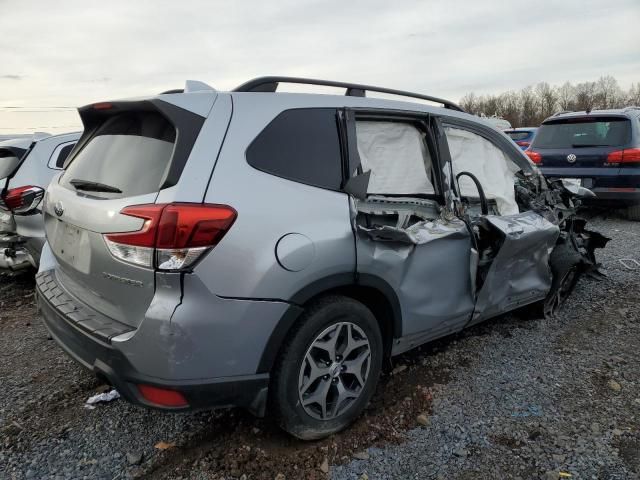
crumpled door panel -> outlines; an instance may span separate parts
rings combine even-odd
[[[560,228],[536,213],[530,211],[521,214],[506,216],[483,216],[481,227],[488,236],[495,235],[499,247],[495,256],[484,276],[484,281],[478,293],[474,314],[470,324],[473,324],[516,308],[545,298],[552,284],[552,274],[549,264],[549,258],[560,234]]]
[[[406,336],[421,332],[428,337],[437,337],[447,333],[460,330],[468,320],[473,309],[473,293],[470,273],[471,257],[471,237],[465,225],[458,221],[455,228],[451,228],[447,233],[439,232],[423,244],[414,243],[408,238],[402,238],[402,232],[398,229],[389,228],[375,231],[365,229],[359,226],[358,237],[357,258],[358,272],[375,275],[385,279],[398,295],[401,305],[403,322],[401,335]],[[383,232],[391,236],[385,241],[380,237]],[[394,233],[397,237],[392,240]]]

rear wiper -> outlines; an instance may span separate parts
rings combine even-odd
[[[572,144],[572,147],[575,148],[579,148],[598,147],[608,147],[611,145],[603,144]]]
[[[115,187],[97,182],[90,181],[86,180],[76,179],[72,179],[69,183],[74,186],[77,190],[97,192],[114,193],[122,193],[122,191]]]

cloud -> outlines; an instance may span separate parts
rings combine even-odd
[[[624,89],[639,81],[640,58],[637,54],[637,20],[640,16],[639,0],[618,0],[614,9],[609,0],[538,0],[533,8],[501,0],[405,0],[396,3],[385,0],[294,0],[233,2],[218,0],[139,0],[135,2],[116,0],[103,4],[72,0],[42,16],[38,4],[19,0],[2,0],[3,33],[0,37],[0,70],[30,72],[11,88],[0,89],[0,102],[30,106],[62,105],[76,106],[107,99],[146,95],[183,86],[186,79],[202,80],[219,89],[230,89],[255,76],[275,74],[334,79],[418,91],[456,101],[469,91],[483,94],[514,90],[543,81],[553,84],[594,80],[603,74],[616,77]],[[37,35],[23,35],[25,18]]]
[[[24,77],[22,75],[12,74],[2,74],[4,75],[0,75],[0,79],[13,80],[22,80]]]

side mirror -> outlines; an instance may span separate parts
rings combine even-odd
[[[577,183],[564,179],[562,179],[561,182],[565,190],[574,195],[580,198],[594,198],[596,197],[595,193],[588,189],[577,184]]]

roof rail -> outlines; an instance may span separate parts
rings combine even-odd
[[[265,76],[250,80],[235,88],[233,92],[276,92],[277,88],[280,83],[301,84],[336,87],[346,89],[345,95],[362,97],[366,96],[366,91],[383,93],[400,96],[420,99],[442,104],[444,108],[464,112],[462,108],[456,104],[447,100],[432,96],[381,87],[343,82],[294,77],[278,76]]]
[[[574,111],[568,110],[565,110],[557,112],[550,116],[553,117],[567,113],[574,113]]]
[[[632,110],[640,110],[640,106],[628,106],[623,109],[623,112],[626,112]]]

